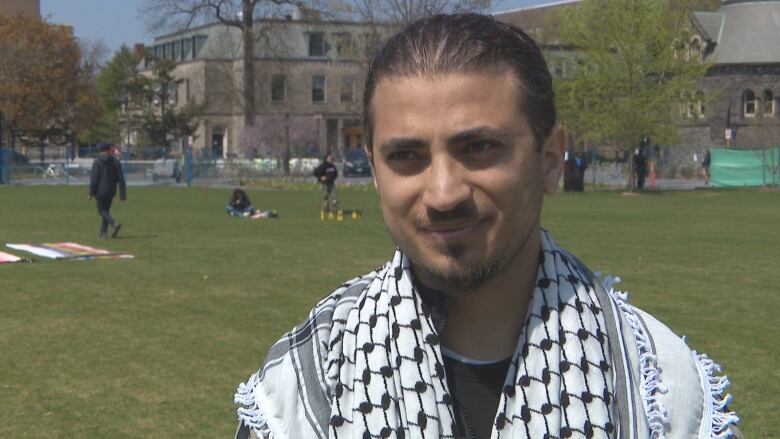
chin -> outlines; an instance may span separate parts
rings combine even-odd
[[[455,253],[424,254],[430,252],[430,246],[422,251],[415,249],[410,252],[405,251],[414,266],[416,276],[428,286],[432,288],[455,293],[472,291],[477,289],[489,280],[506,265],[506,261],[501,258],[491,257],[481,252],[479,254],[457,249]]]

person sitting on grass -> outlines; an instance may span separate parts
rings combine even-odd
[[[241,189],[237,188],[233,190],[232,196],[226,207],[226,211],[232,216],[237,217],[246,217],[254,219],[269,218],[278,218],[278,214],[275,210],[263,211],[255,209],[246,193]]]

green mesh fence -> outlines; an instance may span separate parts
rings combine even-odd
[[[780,185],[780,147],[769,148],[754,150],[742,150],[715,148],[711,148],[711,182],[714,187],[772,186]]]

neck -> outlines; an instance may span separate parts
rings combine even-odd
[[[524,326],[528,307],[532,297],[538,269],[538,258],[541,246],[540,230],[536,229],[528,238],[521,248],[503,269],[474,291],[462,292],[444,292],[449,300],[446,325],[441,335],[443,344],[452,350],[467,357],[479,360],[500,360],[511,356],[514,352],[521,332]]]

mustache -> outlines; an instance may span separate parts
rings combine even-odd
[[[415,216],[412,220],[414,227],[422,228],[461,221],[478,221],[488,217],[491,213],[491,209],[479,209],[474,203],[463,203],[447,211],[442,211],[430,208],[427,208],[425,213]]]

